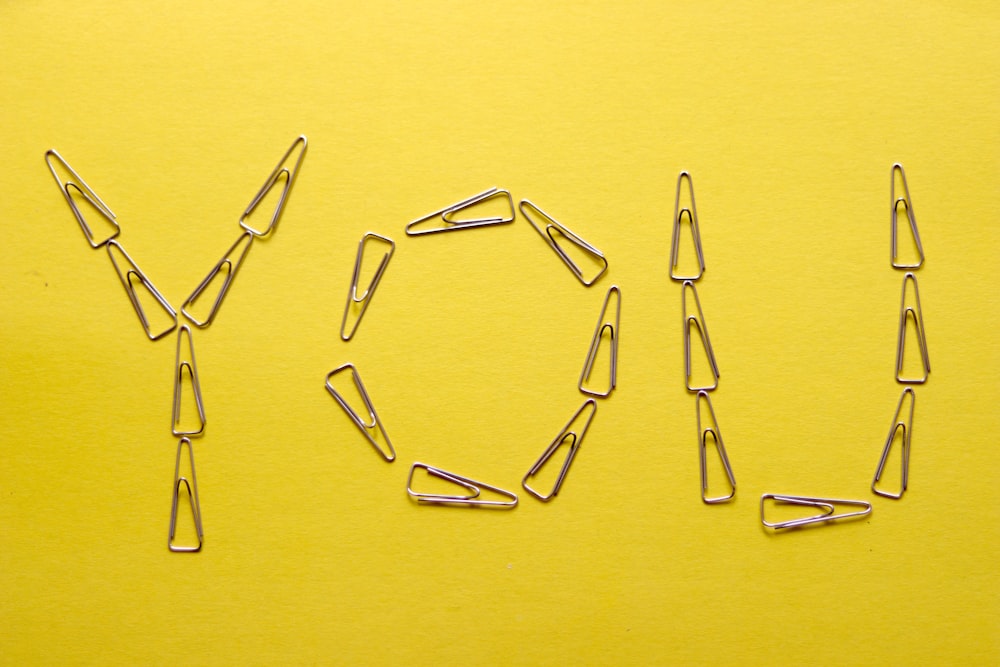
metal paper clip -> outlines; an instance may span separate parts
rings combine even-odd
[[[357,370],[353,364],[347,363],[331,371],[326,377],[325,387],[379,454],[388,462],[392,462],[396,456],[393,446],[377,413]],[[368,415],[369,421],[364,420],[359,413],[349,406],[345,398],[333,387],[331,380],[334,376],[348,369],[352,376],[353,381],[361,397]],[[387,453],[382,449],[371,434],[377,427],[390,451]]]
[[[252,245],[254,234],[250,232],[244,232],[228,250],[219,262],[213,267],[205,278],[195,289],[182,306],[181,311],[191,322],[200,328],[205,328],[213,321],[236,275]],[[204,320],[200,320],[187,311],[219,274],[225,272],[222,285],[218,292],[207,316]],[[232,259],[241,245],[245,245],[239,253],[237,259]]]
[[[301,164],[306,150],[307,140],[305,136],[301,135],[295,139],[246,209],[240,219],[241,227],[255,236],[266,237],[271,233],[277,223],[286,203],[287,196]],[[261,202],[281,180],[284,180],[280,197],[271,215],[270,221],[266,228],[262,231],[247,224],[247,218],[252,214]],[[294,166],[290,168],[285,165],[290,162],[290,158],[301,143],[301,148],[294,162]]]
[[[522,486],[530,493],[541,501],[549,501],[558,494],[576,454],[583,441],[592,420],[596,412],[596,401],[588,398],[574,414],[539,458],[529,470],[522,480]],[[568,445],[569,449],[553,488],[548,494],[544,495],[530,486],[528,480],[537,474],[563,444]],[[580,431],[571,428],[588,406],[590,411]]]
[[[483,192],[412,221],[405,227],[406,234],[412,236],[451,231],[513,222],[515,215],[513,200],[509,191],[493,187]],[[462,210],[496,197],[506,197],[510,208],[509,216],[478,218],[462,220],[453,219],[454,214]],[[413,230],[414,226],[434,218],[439,218],[442,226],[425,229]]]
[[[157,340],[174,330],[177,325],[176,312],[131,258],[118,241],[110,240],[106,242],[108,255],[142,325],[146,334],[150,340]],[[173,321],[165,331],[155,333],[151,330],[149,321],[135,291],[136,284],[133,280],[138,281],[156,300]],[[124,274],[115,257],[115,248],[128,264],[129,268]]]
[[[873,479],[871,488],[874,493],[889,498],[900,499],[908,487],[908,473],[913,419],[915,404],[915,393],[911,387],[905,387],[901,395],[893,418],[892,424]],[[880,490],[876,487],[882,476],[895,435],[900,430],[902,431],[901,474],[901,487],[898,494]],[[908,394],[910,398],[910,405],[906,422],[900,420],[904,400]]]
[[[583,285],[589,287],[599,280],[607,270],[609,264],[602,252],[557,221],[528,199],[520,200],[519,208],[523,216],[554,251]],[[583,271],[563,249],[559,244],[553,232],[571,243],[603,265],[599,272],[589,281],[583,276]],[[536,213],[545,219],[544,232],[532,218],[527,208],[533,209]]]
[[[188,436],[193,437],[203,435],[206,424],[206,419],[199,378],[194,352],[192,332],[186,324],[182,324],[178,331],[175,362],[174,385],[173,414],[171,429],[174,436]],[[183,430],[179,429],[181,414],[182,388],[185,371],[190,380],[199,419],[199,427],[195,430]],[[182,359],[182,339],[186,336],[187,340],[187,353]]]
[[[672,230],[671,259],[670,278],[679,281],[695,281],[701,278],[706,269],[698,222],[698,218],[693,189],[693,184],[690,174],[686,171],[681,171],[678,177],[675,201],[675,206]],[[697,274],[690,276],[683,276],[676,273],[679,261],[681,222],[686,214],[690,225],[699,267]],[[681,183],[686,177],[691,201],[691,209],[680,208]]]
[[[197,552],[201,550],[204,539],[192,444],[188,437],[182,437],[178,444],[175,467],[175,473],[172,494],[172,504],[169,529],[168,548],[173,552]],[[174,544],[179,498],[179,493],[182,483],[185,488],[190,499],[195,528],[198,540],[197,546],[182,546]],[[180,466],[182,450],[187,445],[191,474],[190,482],[184,477],[180,476]]]
[[[809,497],[774,494],[763,494],[761,498],[760,509],[761,521],[764,526],[778,530],[782,529],[800,527],[812,524],[865,516],[871,513],[872,508],[869,502],[858,500],[849,500]],[[768,522],[765,517],[765,503],[766,499],[772,499],[777,504],[787,504],[818,509],[819,513],[801,518],[779,522]],[[837,513],[836,505],[848,505],[864,508],[853,512]]]
[[[930,365],[924,325],[917,281],[915,275],[911,272],[907,272],[904,277],[902,291],[897,343],[896,368],[896,380],[901,383],[908,384],[920,384],[925,383],[931,370]],[[922,377],[917,378],[906,378],[902,377],[904,361],[906,326],[911,318],[916,329],[923,371]],[[912,281],[915,300],[915,307],[906,305],[906,287],[908,281]]]
[[[900,163],[893,163],[890,175],[891,189],[891,263],[894,268],[903,269],[917,269],[921,267],[925,257],[913,209],[912,200],[909,192],[904,169]],[[900,203],[903,205],[918,252],[918,262],[909,264],[899,262],[898,251],[897,210]],[[895,195],[895,173],[898,168],[902,181],[904,196],[897,199]]]
[[[717,387],[720,374],[718,366],[707,328],[707,324],[702,309],[696,288],[692,281],[686,279],[682,286],[682,311],[684,320],[683,331],[683,339],[685,359],[686,387],[690,392],[711,391]],[[714,378],[713,384],[705,386],[692,386],[691,331],[692,327],[696,328],[706,353]],[[688,286],[693,294],[698,315],[689,315],[686,304]]]
[[[696,405],[697,425],[699,437],[699,450],[702,492],[701,493],[703,502],[707,504],[715,504],[727,502],[735,496],[736,490],[736,483],[732,467],[728,458],[715,413],[708,392],[703,390],[698,392],[696,399]],[[708,490],[707,453],[709,436],[718,452],[732,491],[726,496],[709,497],[706,495]],[[706,401],[711,422],[710,426],[702,427],[701,398]]]
[[[395,244],[392,239],[373,233],[369,232],[364,235],[359,243],[348,296],[344,311],[344,315],[340,332],[341,340],[348,341],[353,336],[363,317],[373,296],[374,292],[380,281],[395,250]],[[390,244],[367,288],[359,296],[358,291],[358,283],[365,244],[369,239],[381,241]],[[360,310],[354,323],[350,330],[345,332],[352,303],[360,305]]]
[[[57,183],[74,216],[81,227],[90,245],[95,249],[105,244],[119,235],[120,227],[116,220],[116,216],[110,209],[55,149],[51,149],[45,152],[45,161]],[[80,196],[102,217],[116,229],[111,235],[99,241],[95,240],[93,233],[85,218],[73,198],[71,189]],[[74,180],[64,180],[58,174],[50,158],[57,160],[72,176]]]
[[[602,308],[581,374],[578,386],[581,392],[598,397],[607,397],[616,388],[619,339],[619,329],[621,298],[620,289],[614,284],[607,292]],[[584,385],[589,379],[605,330],[610,331],[610,386],[606,391],[602,392],[585,387]],[[615,314],[613,323],[609,322],[607,315],[608,305],[613,292],[616,298]]]
[[[419,503],[474,507],[512,508],[519,502],[516,494],[494,486],[417,462],[412,465],[407,482],[407,493]],[[424,469],[430,475],[453,483],[463,488],[467,493],[463,495],[454,495],[432,494],[417,492],[412,487],[414,472],[418,469]],[[510,499],[506,501],[480,499],[480,494],[483,488]]]

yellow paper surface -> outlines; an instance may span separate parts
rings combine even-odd
[[[456,3],[6,3],[0,4],[0,190],[6,234],[0,248],[0,592],[0,661],[9,664],[310,664],[988,664],[1000,657],[996,475],[998,464],[997,182],[1000,175],[1000,13],[992,3]],[[194,446],[206,542],[201,554],[172,554],[166,546],[176,440],[169,432],[175,335],[148,341],[103,249],[91,250],[42,160],[54,146],[118,215],[122,244],[176,309],[239,234],[238,217],[296,135],[308,135],[308,151],[275,234],[254,244],[213,325],[193,333],[209,426]],[[733,503],[709,507],[700,501],[694,397],[683,389],[680,286],[667,277],[674,189],[680,169],[692,172],[708,271],[697,285],[722,375],[712,398],[739,487]],[[868,490],[901,388],[892,378],[902,273],[889,266],[889,168],[903,162],[927,259],[918,276],[933,373],[917,390],[909,489],[900,502],[876,497]],[[544,505],[522,491],[519,480],[585,398],[575,387],[602,300],[612,283],[623,290],[618,387],[598,410],[559,496]],[[405,223],[495,184],[532,201],[605,253],[611,268],[594,288],[582,287],[521,216],[512,225],[408,238]],[[520,493],[514,511],[423,507],[407,498],[404,480],[416,460]],[[762,492],[869,499],[875,510],[864,520],[775,535],[762,529],[757,508]],[[358,241],[367,230],[390,236],[398,246],[354,341],[337,335]],[[382,461],[323,388],[325,373],[348,361],[356,364],[399,454],[393,464]]]

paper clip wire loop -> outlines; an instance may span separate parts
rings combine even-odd
[[[274,229],[284,209],[288,195],[304,157],[307,145],[307,138],[303,135],[299,135],[292,143],[279,162],[241,216],[239,223],[242,228],[257,237],[267,237]],[[247,224],[247,219],[255,210],[261,202],[283,177],[284,183],[279,199],[271,216],[269,224],[264,230],[259,230]],[[300,144],[301,148],[290,170],[287,165],[290,157]]]
[[[893,163],[890,175],[891,185],[890,193],[891,207],[891,263],[894,269],[917,269],[921,267],[925,258],[924,252],[913,209],[912,200],[909,192],[904,169],[900,163]],[[903,263],[899,261],[898,250],[898,226],[897,222],[898,206],[902,202],[918,253],[918,259],[916,263]],[[902,180],[904,196],[897,199],[895,193],[895,174],[898,169]]]
[[[453,231],[478,227],[511,223],[515,217],[514,203],[511,195],[508,190],[493,187],[478,194],[421,217],[407,224],[405,231],[408,236],[413,236]],[[462,220],[455,220],[453,216],[461,210],[496,197],[506,197],[510,208],[510,215]],[[439,218],[442,226],[415,230],[414,227],[433,218]]]
[[[707,328],[707,324],[702,309],[695,284],[689,280],[685,280],[682,287],[683,339],[685,361],[686,387],[689,392],[711,391],[717,388],[720,374],[714,351]],[[706,353],[714,378],[713,384],[704,386],[692,386],[691,327],[696,328]],[[687,308],[687,290],[688,286],[692,292],[698,315],[689,315]]]
[[[596,412],[597,405],[595,400],[591,398],[586,400],[574,414],[522,479],[522,487],[539,500],[547,502],[558,494],[577,452],[583,441]],[[569,449],[553,487],[547,494],[540,492],[529,485],[528,481],[537,474],[563,444],[567,444]],[[590,410],[581,429],[570,429],[588,406]]]
[[[173,331],[177,325],[177,319],[176,312],[128,254],[118,241],[112,239],[106,242],[107,252],[112,264],[148,338],[155,341]],[[150,323],[136,293],[134,279],[137,280],[155,299],[172,320],[171,326],[161,332],[155,333],[151,330]],[[115,250],[120,253],[129,267],[124,274],[115,256]]]
[[[204,538],[192,444],[188,438],[184,437],[179,441],[177,449],[174,480],[172,492],[172,504],[169,528],[168,547],[170,551],[192,553],[201,551]],[[197,546],[182,546],[173,544],[175,538],[180,486],[183,484],[190,498],[192,511],[198,542]],[[182,451],[185,445],[187,446],[191,473],[190,483],[185,477],[180,476],[180,466]]]
[[[518,504],[518,498],[516,494],[506,490],[425,464],[417,462],[411,466],[407,482],[407,493],[419,503],[472,507],[513,508]],[[440,494],[431,494],[418,492],[413,489],[413,482],[414,472],[419,469],[423,469],[430,475],[454,483],[468,492],[464,495]],[[483,499],[479,497],[483,488],[510,499],[505,501]]]
[[[349,341],[356,331],[370,303],[376,289],[394,252],[396,245],[393,239],[369,232],[364,235],[359,243],[347,300],[345,306],[340,333],[342,340]],[[358,283],[366,241],[371,239],[389,243],[389,248],[383,257],[368,287],[359,295],[358,290]],[[345,332],[349,313],[352,303],[360,304],[360,310],[354,323],[350,330]]]
[[[765,526],[777,530],[801,527],[813,524],[824,523],[851,518],[859,518],[870,514],[872,510],[871,504],[865,501],[795,496],[780,494],[762,494],[760,508],[761,523]],[[767,522],[765,515],[765,502],[768,498],[779,504],[788,504],[819,509],[820,513],[801,518],[778,522]],[[852,512],[837,513],[837,505],[848,505],[863,508],[860,510]]]
[[[54,148],[45,152],[45,161],[53,177],[59,185],[60,190],[92,248],[98,248],[107,243],[118,236],[120,232],[120,227],[113,212]],[[93,232],[72,196],[70,189],[74,190],[83,198],[114,228],[114,232],[109,236],[101,240],[95,240]],[[74,180],[63,180],[58,174],[52,162],[52,158],[58,161],[72,176]]]
[[[897,342],[896,367],[896,379],[899,383],[908,384],[924,384],[928,378],[931,369],[918,286],[916,276],[911,272],[907,272],[904,277],[902,291]],[[922,367],[922,376],[913,378],[906,378],[902,377],[904,363],[907,322],[912,318],[916,331]],[[915,307],[906,305],[906,287],[908,281],[912,281],[915,300]]]
[[[519,202],[519,209],[527,221],[555,252],[571,271],[576,278],[586,287],[592,286],[605,274],[608,268],[608,262],[602,252],[557,221],[529,200],[524,199]],[[603,265],[599,272],[589,281],[583,276],[583,271],[564,250],[553,235],[553,231],[561,236],[576,246]],[[533,219],[527,208],[532,209],[546,221],[544,231]]]
[[[620,288],[616,285],[612,285],[608,291],[605,298],[579,380],[578,389],[585,394],[603,398],[609,396],[616,387],[617,379],[618,352],[620,333],[619,327],[620,319],[621,295]],[[585,383],[589,380],[603,336],[605,330],[610,331],[610,383],[608,389],[602,392],[585,387]],[[616,297],[616,303],[613,323],[609,322],[607,315],[608,305],[613,292]]]
[[[736,495],[736,483],[733,470],[728,457],[711,400],[708,391],[700,390],[696,398],[696,411],[699,446],[700,469],[701,475],[701,494],[703,502],[707,504],[718,504],[728,502]],[[708,497],[707,449],[709,436],[710,436],[721,460],[732,491],[725,496]],[[703,428],[702,423],[701,401],[703,397],[707,403],[709,416],[712,424]]]
[[[363,434],[376,451],[388,462],[395,461],[396,454],[390,439],[376,411],[369,395],[355,366],[350,363],[346,363],[328,373],[325,384],[326,388],[340,406]],[[331,380],[334,376],[345,371],[350,371],[354,383],[361,397],[368,415],[367,421],[347,403],[346,399],[333,387]],[[380,431],[388,448],[388,453],[381,448],[372,435],[372,431],[376,428]]]
[[[894,499],[900,499],[907,490],[913,419],[915,404],[915,391],[910,387],[906,387],[901,394],[883,450],[872,482],[871,489],[875,494]],[[894,493],[876,488],[883,474],[895,435],[898,430],[902,430],[901,475],[901,484],[899,493]],[[900,419],[904,401],[908,394],[910,398],[910,404],[907,418],[905,422]]]
[[[219,262],[215,265],[182,305],[181,311],[187,319],[200,328],[204,328],[210,325],[214,319],[228,291],[252,245],[254,234],[250,232],[243,232],[233,245],[226,252]],[[224,269],[225,275],[222,284],[205,319],[201,320],[190,313],[189,309],[202,293]],[[246,244],[234,262],[233,257],[241,244]]]
[[[171,428],[173,435],[178,436],[196,437],[203,434],[207,423],[206,419],[193,343],[193,338],[191,330],[186,324],[182,324],[178,330],[175,363],[173,413]],[[195,430],[182,430],[178,428],[181,417],[181,407],[183,378],[185,371],[190,379],[199,421],[199,427]],[[182,340],[185,336],[187,340],[187,354],[182,358],[181,352],[182,346]]]
[[[678,175],[672,231],[670,278],[677,281],[695,281],[701,278],[706,268],[700,234],[692,180],[688,171],[682,171]],[[677,271],[679,260],[681,221],[685,214],[687,215],[691,228],[699,269],[695,275],[687,276],[679,275]],[[680,208],[680,197],[682,181],[687,180],[691,203],[691,209]]]

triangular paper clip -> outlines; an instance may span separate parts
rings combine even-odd
[[[353,364],[347,363],[331,371],[326,377],[325,387],[378,453],[388,462],[394,461],[396,455],[393,446],[377,413],[357,370]],[[361,397],[368,415],[369,421],[364,420],[359,413],[349,406],[345,398],[333,387],[331,380],[334,376],[345,371],[350,371],[354,383]],[[388,453],[382,449],[371,434],[377,428],[382,435],[389,449]]]
[[[246,209],[240,219],[240,226],[248,232],[258,237],[266,237],[273,231],[285,206],[290,189],[294,181],[305,154],[308,139],[303,135],[299,135],[293,142]],[[247,219],[266,196],[277,184],[282,178],[284,182],[280,196],[271,216],[269,224],[264,230],[259,230],[247,224]],[[290,169],[287,165],[290,161],[291,156],[301,144],[301,148],[294,161],[294,165]]]
[[[578,450],[583,441],[592,420],[596,412],[596,401],[588,398],[560,431],[552,442],[529,470],[522,480],[522,487],[541,501],[549,501],[558,494]],[[560,447],[565,444],[570,448],[568,452],[552,489],[546,494],[537,491],[528,484],[528,480],[536,475],[553,456]],[[590,409],[582,428],[578,430],[571,428],[588,406]]]
[[[685,386],[690,392],[711,391],[717,387],[720,373],[707,328],[707,326],[695,285],[691,280],[685,280],[682,287],[683,339],[686,377]],[[692,327],[696,328],[706,353],[714,379],[714,384],[696,387],[691,385],[692,373],[691,331]],[[687,308],[687,287],[692,291],[698,315],[689,315]]]
[[[578,386],[580,391],[586,394],[602,398],[609,396],[616,387],[617,379],[618,353],[620,333],[619,327],[620,319],[621,294],[618,286],[614,285],[609,288],[604,301],[581,374]],[[610,377],[608,390],[602,392],[586,387],[585,383],[589,380],[603,336],[605,330],[610,331]],[[615,293],[616,300],[613,323],[609,321],[608,312],[608,306],[612,293]]]
[[[474,507],[513,508],[518,504],[518,496],[510,491],[462,476],[431,466],[417,462],[412,465],[407,482],[407,493],[419,503]],[[413,489],[413,482],[414,472],[418,469],[424,469],[430,475],[454,483],[463,489],[466,493],[462,495],[442,494],[431,494],[418,492]],[[483,488],[509,499],[505,501],[483,499],[479,497]]]
[[[891,184],[890,196],[891,202],[891,263],[894,268],[903,269],[917,269],[921,267],[925,258],[924,252],[913,210],[912,200],[909,192],[904,169],[900,163],[893,163],[890,174]],[[908,223],[918,252],[918,259],[916,263],[907,264],[899,262],[898,249],[898,226],[897,221],[899,204],[903,205]],[[895,175],[897,168],[901,176],[904,196],[897,199],[895,195]]]
[[[195,437],[203,434],[206,424],[206,419],[194,349],[191,329],[184,323],[178,330],[175,364],[173,411],[171,429],[174,436],[184,436]],[[185,372],[190,379],[191,385],[199,420],[199,426],[197,430],[179,430],[183,387],[183,379]],[[182,340],[185,336],[187,340],[187,353],[182,357]]]
[[[513,222],[515,216],[513,200],[509,191],[494,187],[469,198],[428,214],[409,223],[405,229],[406,234],[412,236],[442,232],[446,232],[485,226],[504,224]],[[510,208],[510,215],[460,220],[453,219],[455,214],[474,205],[488,200],[496,197],[506,197]],[[439,218],[441,226],[414,230],[415,226],[434,218]]]
[[[115,215],[110,209],[55,149],[51,149],[45,152],[45,161],[57,183],[74,216],[78,222],[92,248],[98,248],[118,236],[121,230]],[[88,204],[114,228],[114,232],[109,236],[101,240],[95,240],[93,232],[72,196],[71,190],[75,190]],[[76,180],[63,180],[58,174],[50,158],[55,158]]]
[[[699,446],[700,469],[701,475],[701,493],[703,502],[707,504],[716,504],[728,502],[736,495],[736,483],[732,467],[728,457],[714,410],[708,392],[703,390],[698,392],[696,399],[696,410]],[[722,463],[732,491],[726,496],[707,497],[708,489],[707,452],[709,436],[710,437]],[[711,425],[703,427],[702,422],[701,401],[703,397],[707,403]]]
[[[681,171],[678,177],[677,184],[672,232],[670,277],[677,281],[695,281],[701,278],[706,268],[700,234],[692,180],[690,174],[686,171]],[[676,273],[679,261],[681,222],[686,213],[690,225],[699,267],[697,274],[690,276],[683,276]],[[680,208],[681,183],[686,177],[691,201],[691,209]]]
[[[179,441],[177,449],[174,480],[172,494],[172,503],[168,541],[168,548],[174,552],[197,552],[201,550],[204,539],[194,460],[192,442],[185,436]],[[176,529],[180,487],[183,483],[190,499],[195,528],[198,540],[197,546],[180,546],[174,544]],[[180,475],[180,464],[182,451],[185,445],[188,449],[191,477],[190,481]]]
[[[118,241],[110,239],[107,243],[107,251],[110,259],[146,334],[150,340],[157,340],[174,330],[177,325],[177,319],[176,312],[131,258]],[[162,332],[155,333],[151,330],[149,321],[136,293],[136,284],[135,280],[141,285],[154,297],[161,307],[170,317],[172,324]],[[116,249],[127,263],[129,268],[123,273],[115,256]]]
[[[522,214],[529,223],[555,252],[582,284],[588,287],[597,282],[607,272],[608,262],[602,252],[557,221],[528,199],[520,200],[519,207]],[[559,244],[553,232],[564,238],[603,265],[599,272],[588,281],[583,275],[583,271],[573,260]],[[544,231],[532,218],[527,208],[532,209],[546,221]]]
[[[761,495],[760,511],[761,521],[764,526],[778,530],[805,526],[818,523],[823,523],[850,518],[858,518],[870,514],[872,510],[871,504],[865,501],[796,496],[777,494],[765,494]],[[787,504],[818,509],[819,513],[796,519],[778,522],[767,522],[765,515],[765,502],[769,498],[777,504]],[[864,508],[858,511],[837,513],[837,505],[846,505]]]
[[[930,371],[929,356],[918,286],[915,275],[911,272],[907,272],[904,277],[902,291],[897,342],[896,369],[896,379],[899,383],[908,384],[921,384],[927,381]],[[917,339],[922,367],[922,376],[913,378],[906,378],[902,377],[904,362],[907,323],[911,320],[916,328]],[[915,300],[915,306],[907,306],[906,299],[906,287],[908,281],[912,281]]]
[[[871,486],[872,492],[885,497],[895,499],[900,499],[907,489],[913,419],[915,404],[915,391],[910,387],[905,387],[901,395],[892,422]],[[902,430],[901,473],[900,491],[896,494],[878,489],[877,485],[883,474],[890,450],[898,430]],[[910,404],[906,421],[900,419],[904,401],[908,394],[910,398]]]
[[[227,250],[225,254],[195,289],[182,306],[181,311],[187,319],[200,328],[205,328],[213,321],[228,291],[252,245],[254,234],[250,232],[243,232],[233,245]],[[223,271],[225,271],[224,281],[215,298],[208,314],[202,321],[193,316],[188,310],[213,280]],[[241,244],[245,244],[235,261],[233,258]]]
[[[379,283],[395,250],[395,242],[391,239],[368,231],[359,243],[347,300],[345,306],[340,335],[343,341],[349,341],[354,334],[364,315]],[[365,246],[368,240],[385,242],[389,244],[389,248],[385,253],[371,281],[361,294],[358,293],[358,283]],[[353,325],[349,331],[345,331],[352,303],[360,305],[360,309]]]

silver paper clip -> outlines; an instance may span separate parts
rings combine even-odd
[[[184,323],[178,330],[175,364],[174,381],[173,415],[171,428],[173,435],[195,437],[203,434],[206,424],[206,418],[193,344],[192,330]],[[179,428],[181,419],[182,387],[185,373],[190,381],[200,424],[196,430],[186,430]],[[187,337],[187,353],[182,357],[182,340]]]
[[[607,292],[592,339],[578,385],[580,392],[598,397],[608,397],[616,387],[617,379],[618,352],[620,333],[619,329],[621,298],[620,288],[614,284]],[[602,392],[586,387],[585,383],[589,380],[605,330],[609,331],[610,343],[610,377],[608,390]],[[613,323],[609,321],[608,312],[608,305],[613,292],[616,299]]]
[[[182,305],[181,311],[187,319],[200,328],[204,328],[212,323],[228,291],[252,245],[254,234],[250,232],[244,232],[228,250]],[[222,274],[222,284],[205,319],[199,319],[190,313],[189,309],[213,281]],[[237,250],[242,246],[237,256]]]
[[[520,200],[519,207],[522,214],[529,223],[547,243],[583,285],[589,287],[599,280],[607,270],[609,264],[602,252],[557,221],[528,199]],[[567,240],[595,260],[603,265],[597,274],[588,281],[583,274],[583,269],[573,261],[559,243],[553,233]],[[544,232],[533,219],[527,208],[532,209],[545,220]]]
[[[419,503],[472,507],[514,508],[518,502],[516,494],[494,486],[417,462],[412,465],[407,482],[407,493]],[[458,485],[466,492],[462,495],[444,494],[434,494],[418,492],[413,489],[413,482],[414,472],[418,469],[423,469],[430,475]],[[483,499],[479,496],[484,488],[508,499],[504,501]]]
[[[699,437],[699,451],[701,478],[701,493],[703,502],[707,504],[715,504],[729,502],[736,494],[736,483],[732,467],[728,458],[715,413],[708,392],[703,390],[698,392],[696,399],[696,405],[697,425]],[[709,437],[717,451],[723,466],[731,488],[730,494],[724,496],[708,497],[707,451]],[[708,407],[708,414],[711,421],[710,425],[703,427],[702,422],[701,400],[704,397]]]
[[[696,288],[692,281],[685,280],[682,287],[683,339],[685,361],[686,387],[690,392],[711,391],[717,387],[720,374],[718,366],[707,328],[707,324],[702,309]],[[693,326],[696,329],[706,353],[714,379],[712,385],[700,386],[692,386],[691,330]],[[688,287],[692,292],[698,315],[689,315],[687,308],[687,291]]]
[[[340,332],[341,339],[348,342],[354,334],[364,315],[379,283],[395,250],[395,242],[391,239],[368,231],[359,242],[358,249]],[[358,284],[365,245],[368,240],[385,242],[390,246],[385,253],[374,275],[369,284],[359,296],[358,289]],[[350,330],[345,332],[352,303],[360,305],[356,320]]]
[[[892,422],[871,486],[872,492],[885,497],[895,499],[900,499],[908,487],[908,475],[913,419],[915,404],[915,393],[911,387],[905,387],[901,395]],[[902,431],[901,454],[901,484],[899,493],[894,493],[878,489],[877,485],[882,476],[892,444],[898,431]],[[903,403],[908,394],[910,398],[910,404],[907,418],[905,422],[900,417],[903,410]]]
[[[377,413],[357,370],[353,364],[347,363],[331,371],[326,377],[325,387],[378,453],[388,462],[392,462],[396,456],[393,446]],[[345,371],[350,371],[355,386],[361,397],[368,415],[368,420],[362,418],[360,414],[348,405],[346,399],[333,387],[331,380],[334,376]],[[388,448],[388,453],[380,447],[372,434],[376,428],[380,432]]]
[[[45,152],[45,161],[52,175],[58,184],[61,192],[71,209],[92,248],[98,248],[119,235],[120,228],[115,215],[111,210],[54,148]],[[103,217],[107,223],[114,227],[114,233],[101,240],[96,240],[93,233],[82,212],[74,200],[72,190],[89,204],[99,216]],[[73,179],[69,180],[64,179],[59,176],[53,163],[52,158],[58,161],[61,166],[72,175]]]
[[[549,501],[558,494],[578,450],[583,441],[592,420],[596,412],[596,401],[588,398],[574,414],[539,458],[529,470],[522,480],[522,487],[541,501]],[[569,449],[553,487],[547,495],[536,490],[529,485],[528,480],[537,475],[564,443]],[[572,428],[587,407],[591,408],[581,429]]]
[[[179,441],[177,449],[174,480],[172,492],[172,504],[169,529],[168,547],[171,552],[200,552],[204,539],[192,444],[188,438],[184,437]],[[198,541],[197,546],[182,546],[174,544],[180,489],[183,484],[190,500],[196,533]],[[187,446],[191,473],[191,481],[180,475],[180,466],[182,451],[185,445]]]
[[[900,163],[893,163],[890,175],[891,183],[891,263],[894,268],[903,269],[917,269],[921,267],[925,257],[913,209],[912,200],[909,192],[904,169]],[[918,253],[918,259],[916,263],[900,263],[898,252],[898,227],[897,222],[898,208],[902,203]],[[897,168],[901,176],[904,196],[897,199],[895,193],[895,175]]]
[[[478,227],[503,224],[513,222],[515,216],[513,200],[509,191],[493,187],[483,192],[434,212],[430,213],[407,224],[405,230],[406,234],[412,236],[453,231]],[[510,208],[510,215],[458,220],[454,219],[454,215],[462,210],[496,197],[506,197]],[[418,225],[438,217],[441,226],[424,229],[413,229]]]
[[[670,277],[677,281],[695,281],[701,278],[706,268],[700,234],[692,180],[690,174],[686,171],[681,171],[678,177],[676,190],[674,215],[672,229],[671,262]],[[685,276],[677,274],[679,260],[681,224],[685,214],[690,225],[699,267],[698,271],[695,275]],[[680,208],[681,183],[685,178],[687,180],[691,203],[691,209],[685,208]]]
[[[793,528],[851,518],[858,518],[870,514],[872,510],[871,504],[865,501],[809,497],[778,494],[765,494],[761,496],[760,511],[761,521],[764,526],[777,530]],[[765,502],[769,498],[777,504],[787,504],[815,509],[820,511],[805,517],[778,522],[767,522],[765,515]],[[864,508],[858,511],[837,513],[838,505],[846,505]]]
[[[908,384],[921,384],[927,381],[930,371],[929,356],[917,282],[915,275],[911,272],[907,272],[904,276],[898,329],[896,363],[896,379],[899,383]],[[911,319],[915,325],[922,367],[922,373],[921,377],[907,378],[902,377],[904,363],[906,331],[907,324]],[[906,302],[906,285],[912,280],[915,302],[915,306],[908,306]]]
[[[296,138],[241,216],[239,223],[242,228],[257,237],[266,237],[273,231],[285,206],[288,195],[303,159],[306,150],[307,142],[306,136],[302,135]],[[279,199],[271,215],[270,220],[266,228],[259,230],[249,225],[247,220],[255,211],[262,201],[280,181],[284,181]],[[298,147],[299,151],[292,167],[286,166],[292,162],[291,157]]]
[[[117,240],[108,240],[106,244],[109,257],[146,334],[150,340],[157,340],[174,330],[177,325],[176,312],[131,258]],[[158,333],[153,332],[148,318],[136,292],[136,283],[143,286],[156,300],[160,306],[168,315],[171,320],[170,327]],[[116,249],[128,265],[128,269],[123,273],[115,256]]]

